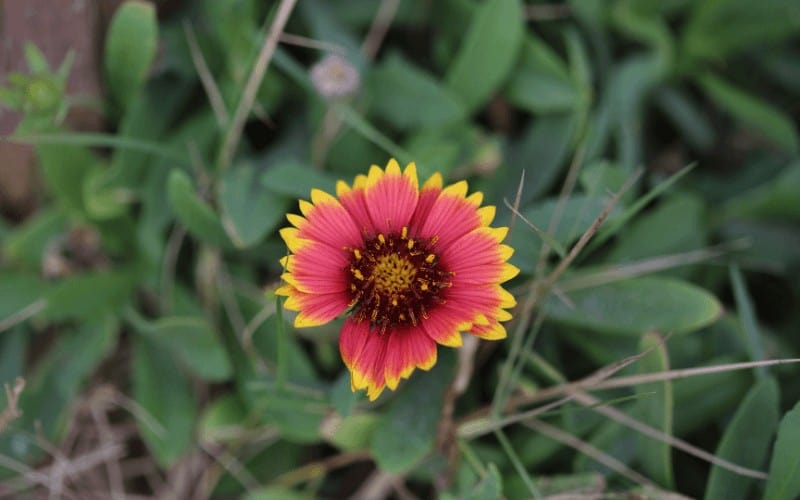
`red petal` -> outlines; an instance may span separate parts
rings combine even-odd
[[[477,228],[481,225],[481,218],[478,213],[476,205],[464,198],[460,192],[445,189],[433,203],[424,222],[418,234],[421,238],[437,237],[440,245],[455,241],[460,237]]]
[[[311,194],[315,204],[304,214],[306,221],[299,229],[298,237],[318,241],[340,249],[345,246],[350,247],[360,247],[363,242],[361,232],[349,212],[334,198],[329,195],[323,196],[314,196],[315,192]]]
[[[504,271],[504,265],[507,258],[503,252],[507,247],[499,245],[490,228],[480,228],[464,235],[453,243],[442,245],[441,256],[442,266],[456,274],[452,279],[454,286],[463,285],[487,285],[499,283]]]
[[[370,217],[365,196],[365,191],[363,187],[355,187],[351,190],[343,191],[339,193],[339,202],[343,205],[355,222],[361,234],[372,234],[375,232],[373,223]]]
[[[351,372],[351,385],[354,390],[367,389],[370,401],[376,399],[385,386],[385,360],[389,335],[380,333],[371,329],[367,321],[358,322],[349,317],[343,325],[340,336],[340,349],[343,359]]]
[[[296,327],[306,327],[322,325],[332,320],[347,309],[349,305],[349,297],[343,293],[321,294],[314,294],[304,293],[290,286],[289,296],[285,304],[287,309],[299,312],[294,323]]]
[[[418,187],[415,182],[416,174],[412,177],[401,173],[396,161],[391,160],[385,172],[376,167],[372,168],[367,179],[366,200],[371,217],[377,231],[384,234],[389,234],[407,226],[416,207],[419,194]]]
[[[320,294],[342,292],[348,290],[348,277],[347,270],[349,262],[349,255],[346,251],[334,248],[325,244],[310,240],[309,244],[305,245],[290,257],[291,272],[284,275],[284,279],[303,292]]]
[[[415,368],[426,370],[430,369],[436,362],[437,352],[436,344],[422,329],[414,328],[403,328],[388,331],[385,335],[389,337],[385,360],[385,375],[387,387],[394,390],[401,378],[408,378]]]
[[[410,233],[416,237],[422,226],[427,219],[431,209],[435,201],[439,196],[442,191],[441,184],[441,176],[437,174],[428,180],[422,188],[419,195],[417,206],[409,224]]]
[[[459,314],[444,304],[429,312],[429,317],[423,320],[421,325],[430,338],[439,344],[451,347],[460,347],[462,343],[461,331],[465,331],[471,327],[468,316],[463,314]]]

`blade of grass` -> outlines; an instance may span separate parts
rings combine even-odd
[[[357,132],[395,158],[402,164],[411,162],[413,159],[409,152],[408,152],[394,142],[372,125],[350,106],[345,104],[335,104],[334,108],[336,112],[343,121]]]
[[[516,471],[530,491],[534,498],[541,499],[542,495],[538,490],[523,464],[502,430],[495,430],[494,433],[508,457]]]
[[[748,293],[745,279],[738,266],[734,264],[729,267],[729,274],[739,317],[740,327],[751,358],[752,360],[757,361],[763,360],[765,356],[763,341],[762,337],[760,333],[752,301]],[[767,376],[767,371],[765,366],[759,364],[754,371],[757,379],[762,380]]]

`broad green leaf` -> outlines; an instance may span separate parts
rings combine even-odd
[[[288,441],[298,443],[315,443],[321,440],[320,432],[322,423],[329,412],[329,407],[322,393],[310,387],[306,388],[293,386],[291,390],[277,388],[276,383],[269,381],[266,387],[252,387],[249,399],[255,406],[255,411],[262,416],[263,423],[277,428],[281,436]]]
[[[722,62],[724,58],[740,51],[755,47],[765,48],[789,37],[794,36],[800,31],[800,6],[795,0],[765,0],[759,3],[756,9],[749,0],[713,1],[690,2],[692,8],[683,35],[683,43],[686,54],[700,63],[705,59]]]
[[[48,288],[47,285],[34,274],[13,273],[3,272],[0,276],[0,321],[6,320],[11,316],[16,314],[45,297],[45,293]]]
[[[638,335],[651,330],[667,333],[687,333],[708,325],[718,319],[722,312],[722,306],[715,297],[703,289],[688,283],[672,279],[653,277],[643,277],[608,284],[589,289],[578,290],[566,295],[571,304],[566,304],[556,297],[549,297],[547,304],[548,317],[554,321],[612,335]]]
[[[27,383],[20,399],[20,407],[23,413],[20,421],[14,424],[21,433],[13,437],[13,444],[7,451],[0,438],[0,449],[19,460],[30,460],[41,451],[34,439],[26,436],[42,435],[51,442],[58,442],[67,430],[68,419],[71,409],[79,395],[83,385],[96,370],[116,344],[119,324],[115,318],[109,315],[99,315],[92,320],[83,323],[80,328],[66,328],[61,331],[53,344],[44,354],[34,369],[25,374]]]
[[[713,146],[715,139],[715,131],[707,115],[707,111],[700,106],[685,92],[677,88],[665,87],[656,91],[655,101],[658,106],[675,125],[687,141],[694,147],[702,151],[707,151]]]
[[[267,189],[277,195],[301,199],[309,199],[311,190],[315,188],[331,193],[335,192],[336,179],[327,173],[313,168],[305,164],[288,161],[271,167],[264,172],[260,179],[261,184]]]
[[[510,202],[515,199],[519,181],[524,170],[525,176],[520,206],[524,207],[532,200],[540,197],[550,189],[567,162],[572,142],[576,132],[577,121],[574,114],[553,114],[540,117],[524,131],[519,139],[510,144],[506,160],[510,167],[506,176],[495,176],[493,180],[496,184],[493,191],[498,193],[498,199],[507,198]]]
[[[387,472],[398,473],[409,470],[433,449],[445,390],[450,382],[455,364],[455,357],[453,351],[439,349],[439,361],[429,373],[416,373],[408,383],[400,386],[398,395],[377,425],[371,446],[371,452],[380,469]]]
[[[554,198],[544,200],[521,212],[529,222],[533,224],[540,230],[547,233],[565,248],[580,236],[606,208],[608,200],[603,198],[583,195],[574,195],[567,200],[561,213],[560,221],[554,232],[549,231],[551,220],[558,204],[558,200]],[[532,271],[542,244],[542,238],[522,221],[517,221],[511,234],[509,244],[515,249],[515,253],[512,257],[512,262],[523,271]],[[616,209],[612,211],[611,217],[617,216],[620,211]]]
[[[800,447],[800,403],[797,403],[794,408],[785,414],[781,421],[772,455],[764,500],[780,500],[800,497],[800,455],[798,451]]]
[[[112,20],[107,34],[104,58],[105,72],[110,93],[117,103],[122,109],[126,109],[139,92],[147,76],[151,65],[155,57],[157,48],[158,29],[154,4],[138,0],[128,0],[119,7]]]
[[[779,390],[776,381],[770,377],[766,377],[753,386],[742,401],[732,419],[726,428],[715,455],[742,466],[760,470],[764,465],[771,442],[778,423]],[[719,499],[734,500],[748,498],[748,492],[755,483],[756,479],[744,476],[715,465],[712,469],[706,488],[705,495],[706,500]]]
[[[794,162],[786,167],[780,174],[733,198],[721,208],[725,218],[744,218],[751,217],[793,220],[800,220],[800,203],[797,202],[800,197],[800,162]]]
[[[22,376],[25,362],[26,351],[28,344],[29,331],[21,327],[17,327],[5,332],[0,332],[0,386],[7,383],[12,385],[16,377]]]
[[[249,164],[243,164],[230,169],[224,174],[220,190],[220,202],[222,210],[222,221],[231,239],[238,248],[247,247],[257,244],[283,220],[288,206],[287,200],[267,191],[263,185],[258,180],[260,172]]]
[[[582,168],[579,179],[584,191],[589,195],[595,197],[601,197],[610,192],[618,192],[624,185],[628,177],[626,173],[617,165],[604,160],[599,160],[588,164]]]
[[[191,181],[187,174],[180,170],[173,169],[168,179],[168,195],[170,203],[178,219],[194,237],[207,243],[225,248],[230,246],[230,241],[218,216],[211,207],[200,198],[195,191]]]
[[[674,406],[672,385],[669,381],[640,384],[635,387],[636,394],[641,397],[636,402],[636,411],[639,416],[639,421],[659,430],[667,435],[672,435],[673,431],[672,427]],[[660,440],[656,440],[640,434],[639,439],[639,459],[643,472],[661,486],[670,490],[674,488],[674,480],[670,445]],[[637,364],[640,373],[655,373],[669,370],[669,359],[666,345],[662,344],[663,338],[656,333],[650,332],[643,336],[640,345],[641,352],[653,347],[652,352],[640,360]]]
[[[232,374],[232,367],[229,360],[226,349],[209,323],[204,318],[196,317],[180,317],[175,316],[158,319],[140,332],[145,333],[156,344],[167,349],[170,353],[194,373],[206,380],[213,381],[219,381],[226,380]]]
[[[49,191],[68,211],[79,214],[84,213],[83,190],[83,184],[87,175],[93,167],[95,159],[87,147],[59,144],[39,144],[36,148],[42,178]]]
[[[441,126],[463,119],[466,111],[456,97],[446,88],[440,85],[439,81],[398,54],[392,54],[374,71],[369,80],[373,103],[373,112],[378,114],[381,118],[401,129],[410,129],[416,127],[432,127]]]
[[[343,418],[331,416],[326,420],[326,426],[331,426],[326,432],[326,440],[341,450],[350,450],[363,449],[369,444],[373,437],[375,429],[380,419],[380,415],[373,413],[356,413]]]
[[[646,258],[700,249],[705,246],[707,239],[704,221],[705,215],[705,208],[702,200],[692,196],[675,196],[666,200],[654,209],[636,218],[618,235],[617,242],[608,256],[608,261],[618,263],[628,262]]]
[[[679,436],[686,435],[719,421],[723,417],[731,412],[741,401],[742,396],[748,389],[752,383],[752,377],[750,373],[741,370],[724,373],[711,374],[676,380],[673,384],[674,402],[674,407],[678,409],[674,414],[674,433]],[[709,359],[702,362],[703,366],[715,366],[740,361],[740,359],[726,356]],[[669,342],[670,347],[675,343],[676,339]]]
[[[203,442],[219,442],[234,441],[238,438],[237,434],[246,429],[245,424],[247,417],[247,409],[237,395],[230,393],[226,393],[213,401],[206,407],[200,419],[198,427],[198,437]]]
[[[513,67],[517,52],[523,39],[523,15],[520,0],[487,0],[475,11],[464,39],[446,76],[446,84],[460,99],[470,113],[479,108],[501,85]]]
[[[146,416],[140,415],[137,422],[142,437],[158,463],[164,466],[174,465],[188,452],[192,444],[197,410],[197,405],[191,383],[179,368],[170,354],[153,343],[151,339],[140,335],[132,338],[133,350],[132,370],[133,394],[135,401],[147,412]]]
[[[758,98],[732,85],[710,73],[706,73],[699,78],[699,82],[710,98],[737,120],[760,133],[779,147],[789,152],[797,152],[799,142],[797,128],[791,118],[783,112]]]
[[[536,114],[543,113],[558,113],[576,109],[580,103],[581,95],[580,91],[567,70],[566,65],[556,53],[536,37],[527,36],[522,47],[520,60],[510,79],[506,92],[506,96],[515,106]]]
[[[102,271],[88,273],[71,277],[60,282],[51,287],[45,295],[49,305],[42,315],[47,319],[57,321],[68,319],[89,320],[102,313],[117,314],[132,297],[136,285],[135,278],[132,272],[128,270]]]

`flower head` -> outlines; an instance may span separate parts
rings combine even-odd
[[[346,97],[354,93],[358,90],[360,83],[360,78],[359,73],[356,67],[343,57],[336,55],[329,55],[314,65],[311,70],[311,80],[318,92],[324,97],[328,99],[336,99]]]
[[[347,311],[339,342],[341,354],[350,371],[352,390],[366,389],[372,401],[387,387],[394,390],[402,378],[408,378],[415,368],[426,370],[435,365],[438,344],[454,347],[462,345],[462,331],[491,341],[507,337],[501,322],[512,318],[507,309],[515,306],[515,298],[500,285],[518,274],[518,269],[507,262],[514,250],[502,243],[508,228],[490,228],[496,210],[493,206],[481,207],[482,193],[468,194],[465,180],[445,187],[437,172],[419,188],[415,165],[411,163],[402,171],[395,160],[390,160],[385,170],[373,165],[367,176],[358,175],[352,187],[341,181],[337,184],[337,197],[316,189],[311,191],[311,202],[300,200],[301,215],[288,214],[291,226],[280,231],[291,253],[281,261],[286,270],[282,277],[285,283],[276,293],[287,297],[285,308],[299,312],[294,321],[297,328],[324,324]]]

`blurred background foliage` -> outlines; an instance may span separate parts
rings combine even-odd
[[[0,218],[0,383],[24,377],[17,418],[0,424],[0,495],[70,494],[79,497],[100,491],[180,498],[488,498],[637,492],[655,498],[670,492],[705,498],[796,498],[800,492],[799,368],[790,364],[640,383],[594,393],[568,393],[574,401],[530,419],[524,414],[545,402],[536,395],[650,348],[647,355],[626,366],[619,376],[796,356],[800,345],[800,168],[797,121],[800,112],[800,4],[793,0],[577,0],[547,4],[517,0],[305,0],[280,2],[199,0],[158,12],[159,4],[127,1],[113,15],[101,53],[105,98],[88,101],[65,91],[72,60],[48,61],[33,44],[26,47],[27,72],[7,74],[0,102],[23,115],[15,133],[3,140],[34,145],[41,188],[33,214]],[[498,208],[498,224],[512,226],[513,261],[524,272],[509,285],[520,300],[506,340],[463,353],[441,348],[439,364],[372,404],[351,390],[337,347],[338,323],[296,332],[272,295],[286,250],[276,232],[312,187],[328,189],[391,158],[417,162],[421,178],[439,170],[448,180],[466,179]],[[71,110],[87,106],[102,110],[107,129],[101,133],[71,132],[64,119]],[[547,277],[606,208],[609,217],[555,282]],[[341,96],[321,95],[319,78],[334,80],[354,69],[358,78]],[[310,68],[332,53],[340,66],[312,79]],[[472,370],[466,391],[453,386],[454,377]],[[267,48],[275,26],[284,32],[273,54]],[[685,450],[685,442],[707,451],[717,460]],[[636,430],[619,412],[657,433]]]

